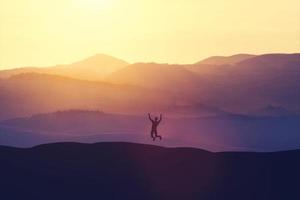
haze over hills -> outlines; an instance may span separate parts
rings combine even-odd
[[[213,66],[200,64],[177,66],[157,64],[140,64],[130,65],[112,74],[109,79],[111,82],[138,85],[147,88],[159,88],[167,91],[171,91],[180,96],[184,96],[187,101],[193,104],[200,103],[214,107],[220,108],[229,112],[244,114],[259,115],[272,115],[273,112],[267,113],[265,109],[271,106],[285,111],[280,114],[295,114],[300,113],[299,99],[300,97],[299,91],[300,87],[299,83],[300,75],[300,54],[270,54],[249,58],[234,65],[220,66]],[[189,73],[181,68],[188,69]]]
[[[270,153],[213,153],[199,149],[185,148],[164,148],[156,146],[128,143],[104,143],[90,144],[68,143],[60,143],[56,144],[49,144],[27,149],[19,149],[0,146],[1,197],[5,199],[45,199],[121,199],[125,200],[140,199],[150,200],[163,199],[180,200],[184,199],[195,200],[227,199],[234,200],[281,200],[285,199],[296,200],[300,198],[299,186],[300,172],[299,151],[293,151]]]
[[[150,110],[154,111],[170,105],[170,102],[174,101],[171,95],[164,91],[147,89],[136,86],[118,85],[101,82],[95,82],[79,80],[53,75],[30,73],[13,76],[14,77],[0,81],[0,119],[6,119],[24,116],[28,116],[36,113],[53,112],[59,110],[80,109],[103,110],[109,112],[131,113],[140,112],[146,113]]]
[[[208,109],[199,109],[199,105],[203,105],[208,108],[215,108],[226,112],[246,115],[277,116],[296,115],[300,113],[299,99],[300,54],[269,54],[249,58],[234,65],[221,66],[215,65],[174,65],[150,63],[140,63],[129,65],[122,61],[108,56],[98,55],[81,62],[66,66],[58,66],[52,69],[59,69],[63,75],[70,74],[81,76],[80,69],[92,74],[94,78],[86,74],[91,79],[102,76],[107,75],[102,82],[96,82],[64,78],[46,75],[51,73],[44,70],[44,75],[36,74],[20,74],[20,69],[9,71],[17,74],[17,76],[0,81],[0,98],[2,111],[0,119],[5,119],[34,114],[69,109],[96,109],[111,112],[124,113],[132,111],[146,112],[153,110],[164,112],[168,111],[172,112],[176,111],[190,115],[203,115]],[[109,72],[104,70],[102,75],[94,73],[93,69],[97,68],[98,63],[109,63],[113,66]],[[49,104],[50,95],[57,98]],[[6,71],[0,71],[0,76],[4,74],[8,75]],[[194,108],[200,112],[195,112],[190,108]]]
[[[281,114],[294,114],[299,113],[300,109],[299,101],[300,99],[300,54],[269,54],[251,58],[234,65],[222,67],[221,73],[217,70],[211,73],[203,72],[200,66],[195,65],[188,68],[200,76],[206,78],[209,82],[213,83],[214,88],[207,84],[208,89],[205,94],[207,94],[206,99],[202,102],[210,102],[211,104],[224,109],[228,109],[232,112],[260,115],[261,111],[265,112],[267,107],[280,108],[285,111]]]
[[[116,63],[117,67],[113,68],[102,81],[81,80],[49,73],[22,73],[18,70],[14,71],[15,75],[0,80],[0,120],[11,120],[0,123],[1,137],[2,144],[21,146],[30,146],[47,142],[68,141],[90,142],[103,141],[122,141],[149,142],[149,123],[145,115],[146,113],[164,114],[164,123],[161,130],[166,138],[161,145],[172,146],[189,146],[205,148],[216,151],[225,150],[248,150],[267,151],[291,149],[299,148],[300,84],[300,54],[269,54],[249,58],[232,65],[206,65],[202,64],[186,65],[174,65],[150,63],[141,63],[131,64],[121,67],[127,63],[112,58],[99,55],[78,63],[71,64],[78,69],[84,70],[86,65],[90,65],[93,73],[93,63],[98,63],[98,58],[107,58],[109,64]],[[97,110],[112,114],[101,114],[83,113],[88,110]],[[84,111],[77,113],[64,112],[72,109]],[[64,111],[62,115],[57,115],[55,111]],[[73,69],[66,67],[68,73],[71,74]],[[64,65],[55,67],[63,69]]]
[[[185,117],[184,115],[173,117],[170,114],[164,113],[162,123],[160,124],[159,131],[163,136],[163,140],[154,143],[163,146],[174,146],[203,148],[212,151],[276,151],[294,149],[300,148],[300,116],[288,117],[252,117],[228,114],[206,117]],[[0,145],[4,145],[22,147],[29,147],[45,143],[66,141],[83,142],[116,141],[138,142],[140,143],[153,144],[149,133],[151,124],[146,114],[136,115],[113,114],[96,111],[73,110],[50,113],[38,114],[30,117],[11,119],[0,122]]]
[[[130,64],[129,63],[117,58],[102,54],[96,54],[96,55],[81,61],[73,63],[69,65],[59,66],[49,69],[51,73],[65,76],[85,80],[101,80],[103,79],[110,74],[116,71],[121,69],[126,66]]]
[[[114,83],[128,84],[133,85],[138,85],[147,88],[153,88],[165,90],[178,91],[188,90],[193,87],[190,86],[195,86],[197,87],[200,82],[201,84],[201,78],[194,73],[184,68],[184,66],[178,65],[174,65],[151,63],[139,63],[137,64],[130,65],[120,70],[113,73],[109,76],[108,80]]]
[[[84,80],[93,80],[91,81],[101,80],[105,77],[111,73],[120,69],[128,65],[128,63],[120,59],[110,56],[102,54],[97,54],[81,61],[80,61],[67,65],[59,65],[51,67],[39,68],[33,67],[29,67],[0,71],[0,78],[8,78],[13,75],[16,75],[22,73],[31,73],[29,72],[42,73],[64,76]]]

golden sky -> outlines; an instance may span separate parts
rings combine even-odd
[[[192,63],[212,55],[229,55],[239,53],[248,53],[259,54],[277,52],[300,52],[300,0],[294,0],[211,0],[0,0],[0,69],[23,66],[48,66],[73,62],[98,53],[103,53],[118,57],[130,62],[147,61],[177,63]]]

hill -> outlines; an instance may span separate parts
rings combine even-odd
[[[108,76],[107,81],[111,83],[132,85],[139,86],[145,88],[169,92],[173,95],[173,103],[169,105],[170,107],[174,106],[178,106],[193,105],[200,103],[204,104],[209,105],[209,102],[202,102],[202,97],[198,97],[202,95],[205,96],[203,92],[209,87],[208,83],[205,78],[206,77],[201,77],[196,73],[186,68],[186,65],[172,65],[168,64],[146,63],[137,63],[128,66],[120,70],[115,72]]]
[[[212,153],[198,149],[186,148],[164,148],[156,146],[128,143],[104,143],[90,144],[68,143],[59,143],[39,146],[27,149],[20,149],[5,147],[0,147],[1,197],[7,199],[45,199],[120,199],[124,200],[143,199],[148,200],[162,199],[179,200],[183,199],[196,200],[200,199],[207,200],[215,199],[246,200],[281,200],[285,199],[296,200],[300,198],[298,184],[300,177],[300,151],[294,151],[270,153]]]
[[[96,82],[73,79],[55,75],[31,73],[20,74],[4,80],[0,81],[0,120],[19,117],[28,116],[38,113],[43,113],[52,112],[60,110],[78,109],[89,110],[103,110],[107,112],[128,113],[133,113],[140,112],[146,113],[150,110],[154,111],[166,106],[174,101],[171,95],[165,91],[145,89],[138,86],[132,86],[112,84],[101,82]]]
[[[210,105],[235,113],[239,113],[251,115],[274,115],[274,113],[281,115],[292,115],[300,112],[299,101],[300,93],[296,91],[300,91],[300,54],[267,54],[265,55],[257,56],[240,62],[234,65],[226,66],[212,67],[210,71],[201,65],[190,66],[187,68],[207,80],[206,85],[207,89],[202,92],[199,96],[204,104],[210,101]],[[267,107],[280,108],[281,112],[273,112],[273,109],[268,111]]]
[[[192,72],[186,69],[181,65],[158,64],[156,63],[136,63],[138,64],[133,64],[111,74],[108,79],[110,82],[126,84],[137,85],[148,88],[153,88],[165,90],[171,90],[173,91],[187,89],[192,85],[195,85],[201,82],[200,78]]]
[[[0,71],[0,78],[8,78],[14,75],[17,75],[23,73],[39,73],[57,75],[84,80],[101,80],[113,72],[118,70],[128,65],[128,63],[120,59],[110,56],[102,54],[97,54],[93,56],[83,60],[71,64],[65,65],[60,65],[49,67],[40,68],[34,67],[27,67],[15,69],[7,70]]]
[[[107,75],[105,82],[93,81],[81,81],[73,79],[55,75],[35,73],[19,74],[9,79],[0,80],[0,120],[40,113],[71,109],[95,109],[119,113],[134,113],[161,112],[193,116],[218,115],[223,112],[254,116],[291,116],[300,114],[299,99],[300,81],[300,54],[267,54],[249,58],[232,65],[205,65],[201,64],[189,65],[176,65],[149,63],[138,63],[126,66]],[[96,63],[99,55],[75,64],[80,69],[84,69],[85,63]],[[73,69],[69,68],[68,73],[73,73]],[[54,96],[57,100],[49,102]]]

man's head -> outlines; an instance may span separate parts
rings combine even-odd
[[[155,117],[155,121],[158,121],[158,117]]]

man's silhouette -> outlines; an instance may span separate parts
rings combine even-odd
[[[157,116],[156,118],[155,116],[154,121],[151,117],[150,113],[148,113],[149,120],[152,122],[151,135],[151,136],[153,140],[153,141],[157,138],[159,138],[161,141],[162,137],[163,136],[158,135],[157,130],[157,128],[160,123],[162,119],[162,114],[160,114],[160,118],[159,120]]]

